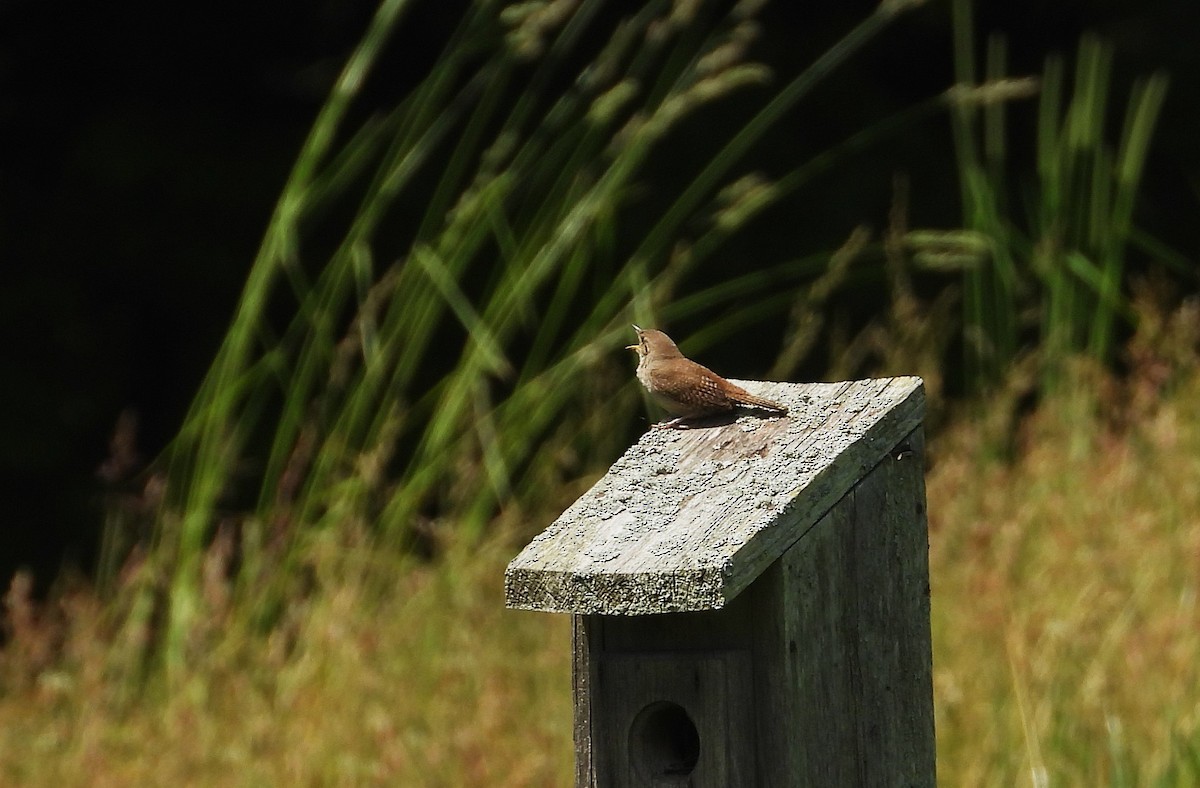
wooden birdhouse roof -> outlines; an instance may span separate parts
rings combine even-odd
[[[920,425],[924,407],[923,382],[914,376],[844,382],[804,384],[734,381],[753,393],[788,405],[787,417],[763,417],[746,412],[722,425],[683,430],[651,429],[615,463],[599,481],[538,536],[510,564],[506,573],[506,603],[513,608],[580,614],[645,614],[722,609],[797,541],[872,468]]]

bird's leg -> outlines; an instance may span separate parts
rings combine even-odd
[[[687,429],[691,427],[686,422],[686,417],[681,416],[670,420],[657,423],[650,426],[655,429]]]

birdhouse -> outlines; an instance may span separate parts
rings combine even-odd
[[[902,377],[829,384],[737,382],[752,393],[788,405],[790,415],[768,419],[746,413],[703,428],[649,430],[593,487],[515,557],[505,573],[508,607],[573,615],[575,786],[932,786],[935,778],[929,614],[928,549],[923,473],[923,386],[920,378]]]

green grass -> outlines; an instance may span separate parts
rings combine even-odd
[[[1067,372],[1065,366],[1081,355],[1103,364],[1111,363],[1122,334],[1134,324],[1126,286],[1127,260],[1134,252],[1165,268],[1179,267],[1178,257],[1138,232],[1134,220],[1139,186],[1169,82],[1165,73],[1155,73],[1135,81],[1115,132],[1112,91],[1113,47],[1092,34],[1081,37],[1071,80],[1061,54],[1049,55],[1038,81],[1040,86],[1034,139],[1023,139],[1009,126],[1007,102],[986,99],[958,102],[952,115],[964,226],[984,241],[987,250],[978,263],[964,268],[964,324],[968,386],[978,391],[994,391],[1010,379],[1013,365],[1033,362],[1040,391],[1051,391]],[[964,91],[977,84],[979,72],[992,85],[1008,80],[1006,39],[999,35],[989,37],[981,69],[975,50],[971,0],[954,0],[956,82]],[[1014,180],[1009,161],[1012,149],[1036,151],[1036,171]]]
[[[286,603],[291,570],[303,563],[292,552],[328,530],[364,529],[390,544],[412,545],[430,524],[480,536],[501,509],[543,504],[543,491],[615,455],[624,437],[611,428],[641,406],[631,387],[616,385],[611,351],[628,341],[629,322],[655,325],[740,304],[717,329],[728,331],[786,311],[817,266],[780,264],[723,280],[697,294],[689,279],[708,257],[781,193],[740,167],[744,156],[819,83],[918,1],[885,0],[800,73],[775,80],[748,56],[760,3],[748,1],[725,8],[652,0],[616,21],[601,13],[603,0],[470,4],[434,66],[392,107],[360,107],[359,92],[405,13],[404,0],[385,0],[334,86],[285,184],[221,347],[176,437],[154,468],[154,514],[138,525],[114,517],[107,528],[101,584],[109,586],[138,530],[152,530],[151,570],[130,609],[156,618],[150,670],[183,673],[195,624],[204,616],[203,554],[223,523],[235,533],[239,594],[254,597],[264,624]],[[717,153],[692,156],[669,149],[683,184],[670,192],[645,188],[649,163],[712,106],[748,89],[757,91],[757,106],[715,139]],[[803,165],[785,179],[789,191],[803,182]],[[593,53],[585,42],[607,41]]]

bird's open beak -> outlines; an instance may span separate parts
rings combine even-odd
[[[640,344],[633,344],[635,345],[630,345],[625,348],[631,350],[637,350],[640,348]],[[631,324],[632,326],[639,335],[639,338],[643,330],[635,324]]]

